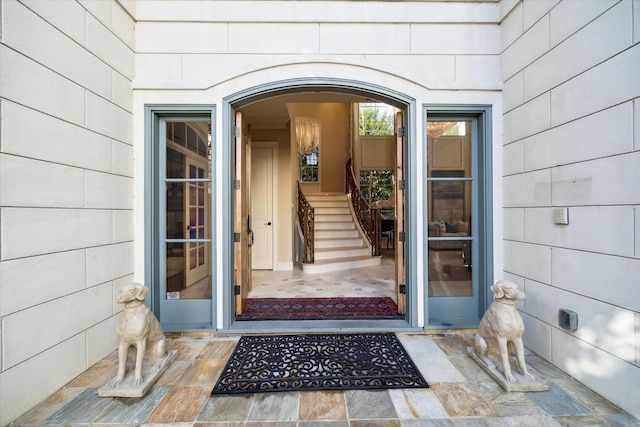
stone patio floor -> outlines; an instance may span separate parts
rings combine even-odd
[[[398,333],[399,338],[430,385],[429,389],[382,390],[378,391],[286,392],[211,397],[210,393],[237,341],[238,336],[190,335],[169,335],[169,349],[178,349],[178,357],[144,398],[115,398],[98,396],[98,389],[115,376],[117,368],[117,356],[114,352],[69,383],[45,401],[16,420],[12,425],[96,425],[115,426],[134,425],[316,427],[361,426],[376,427],[399,426],[640,426],[639,421],[530,352],[526,355],[527,361],[549,381],[550,390],[542,392],[505,392],[466,353],[466,347],[472,344],[472,334],[454,334]]]

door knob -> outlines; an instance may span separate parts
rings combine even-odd
[[[270,221],[265,224],[269,226],[273,223],[271,221]]]

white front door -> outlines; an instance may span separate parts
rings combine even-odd
[[[252,150],[251,171],[251,228],[253,232],[252,261],[252,269],[264,269],[269,270],[273,269],[273,231],[274,227],[273,220],[273,147],[260,147],[254,146]]]

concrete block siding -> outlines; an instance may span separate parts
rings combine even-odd
[[[640,407],[633,391],[640,378],[638,327],[640,292],[637,278],[640,271],[638,204],[640,196],[634,183],[638,183],[638,99],[640,95],[640,46],[638,42],[640,1],[548,2],[525,1],[514,4],[502,22],[502,76],[504,80],[504,200],[505,228],[505,276],[517,281],[526,289],[527,297],[522,309],[527,329],[526,345],[583,383],[639,417]],[[572,334],[558,327],[557,317],[558,308],[574,309],[579,315],[579,329]],[[569,225],[555,225],[552,220],[553,207],[569,207]]]
[[[109,353],[117,346],[114,331],[120,307],[113,303],[114,292],[123,282],[132,280],[133,266],[133,205],[132,94],[131,83],[134,73],[134,20],[118,2],[104,1],[59,2],[22,0],[7,0],[0,3],[2,22],[0,52],[0,198],[0,425],[4,425],[49,395]]]
[[[640,380],[640,291],[636,281],[640,273],[640,212],[637,187],[640,138],[640,1],[501,0],[496,2],[365,2],[298,2],[204,2],[111,0],[91,1],[2,0],[0,14],[0,256],[0,425],[7,424],[116,348],[114,329],[121,307],[113,302],[113,292],[143,270],[142,222],[144,103],[217,104],[224,96],[255,85],[294,77],[335,76],[377,84],[414,96],[419,110],[423,104],[491,104],[493,111],[496,207],[495,278],[502,274],[522,286],[529,298],[518,306],[525,319],[527,347],[639,418],[635,386]],[[581,328],[573,334],[557,328],[556,315],[560,306],[578,311]],[[569,206],[570,225],[556,226],[551,220],[554,206]],[[418,118],[415,131],[421,136],[424,126]],[[415,154],[424,160],[421,146]]]
[[[295,2],[253,2],[250,7],[242,2],[211,5],[205,9],[196,4],[169,2],[150,2],[137,2],[136,48],[137,54],[135,87],[146,88],[196,87],[206,88],[234,77],[266,68],[298,63],[349,64],[395,73],[427,87],[459,87],[494,90],[499,87],[499,43],[498,8],[492,4],[450,4],[433,2],[396,5],[384,2],[368,3],[365,9],[352,2],[334,2],[329,9],[320,3],[308,2],[303,5]]]

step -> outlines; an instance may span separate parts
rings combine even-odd
[[[319,215],[329,215],[333,214],[344,215],[351,215],[351,211],[349,207],[348,206],[346,207],[315,207],[314,209],[316,216]]]
[[[320,248],[320,249],[316,247],[315,254],[315,260],[338,259],[345,259],[365,256],[369,255],[369,251],[367,247],[355,247],[333,248]]]
[[[327,239],[354,238],[359,237],[359,232],[355,228],[344,230],[337,230],[333,229],[323,230],[318,230],[316,227],[314,237],[315,240],[323,239]]]
[[[364,242],[362,238],[358,237],[352,238],[316,238],[314,241],[314,247],[317,249],[330,248],[353,247],[360,247],[364,246]]]
[[[305,198],[308,200],[347,200],[347,195],[343,193],[333,193],[329,194],[317,193],[313,193],[309,194],[305,194]]]
[[[316,210],[315,219],[316,223],[321,222],[349,222],[353,220],[352,216],[350,214],[346,215],[342,214],[319,214]]]
[[[355,225],[352,221],[348,222],[317,222],[314,224],[315,230],[346,230],[355,229]]]
[[[346,201],[309,201],[310,204],[314,209],[319,208],[345,208],[349,209],[349,203]]]
[[[335,271],[342,271],[357,268],[361,268],[381,265],[381,259],[383,258],[378,256],[374,257],[359,257],[346,260],[345,259],[331,260],[318,260],[313,264],[303,264],[303,273],[308,274],[312,274],[325,273]]]

